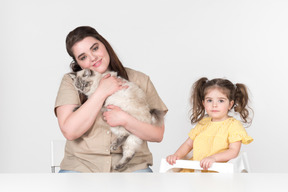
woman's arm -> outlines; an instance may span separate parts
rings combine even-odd
[[[239,153],[241,146],[241,141],[236,141],[238,142],[230,143],[229,145],[229,149],[223,152],[216,154],[213,155],[203,159],[200,162],[200,166],[205,170],[206,170],[211,167],[214,162],[225,162],[237,157]]]
[[[89,99],[74,112],[73,111],[76,105],[65,105],[57,107],[56,111],[59,125],[62,132],[64,136],[67,140],[73,140],[78,138],[91,128],[98,114],[101,109],[104,102],[107,97],[117,91],[123,88],[122,83],[120,79],[115,77],[111,77],[109,73],[101,80],[99,85],[95,92],[91,95]]]
[[[111,126],[113,127],[118,126],[122,126],[126,128],[127,130],[141,139],[146,141],[155,142],[161,142],[163,138],[164,132],[164,124],[161,126],[157,126],[137,120],[137,119],[125,112],[118,107],[113,105],[108,105],[110,106],[107,106],[108,111],[104,112],[103,115],[104,120]]]
[[[172,165],[176,163],[176,160],[184,158],[193,148],[193,140],[190,138],[188,138],[179,148],[174,154],[167,157],[166,159],[168,163]]]

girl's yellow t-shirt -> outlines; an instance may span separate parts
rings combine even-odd
[[[210,117],[206,117],[199,122],[189,133],[189,137],[193,140],[193,156],[190,160],[200,161],[204,158],[224,151],[229,148],[229,144],[235,142],[240,141],[244,144],[248,144],[252,142],[253,138],[248,135],[245,129],[240,121],[232,117],[220,122],[212,122]]]

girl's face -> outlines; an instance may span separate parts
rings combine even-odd
[[[234,103],[234,101],[229,101],[229,100],[225,94],[224,95],[222,90],[218,88],[212,88],[207,91],[207,93],[204,99],[203,104],[207,113],[212,119],[212,121],[223,121],[227,119],[229,110],[230,110]]]
[[[103,43],[93,37],[87,37],[82,40],[74,44],[72,48],[72,51],[77,62],[83,70],[84,69],[90,69],[94,71],[96,71],[100,73],[104,73],[107,69],[109,66],[110,61],[110,57]]]

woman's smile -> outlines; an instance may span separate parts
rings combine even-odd
[[[100,59],[100,60],[93,64],[91,65],[94,67],[99,67],[102,63],[102,59]]]

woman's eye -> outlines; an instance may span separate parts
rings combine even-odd
[[[93,52],[94,51],[98,50],[98,46],[96,46],[93,48]]]
[[[84,56],[79,59],[82,61],[86,59],[86,56]]]

